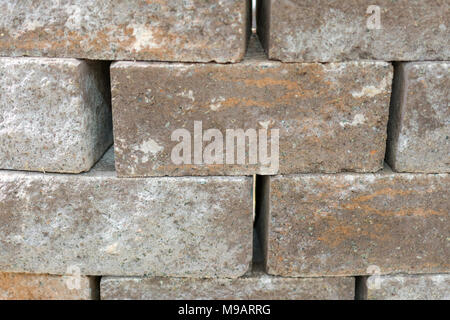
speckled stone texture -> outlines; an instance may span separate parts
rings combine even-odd
[[[0,169],[77,173],[89,170],[112,143],[111,99],[108,70],[109,63],[89,62],[71,59],[33,58],[0,58]]]
[[[98,60],[143,60],[209,62],[235,62],[241,60],[244,56],[251,25],[250,5],[248,0],[214,0],[210,1],[198,0],[116,0],[112,1],[92,0],[60,0],[44,1],[24,0],[18,1],[0,0],[0,56],[36,56],[81,58]]]
[[[211,177],[135,179],[118,179],[113,170],[113,158],[110,150],[98,165],[88,173],[77,175],[49,174],[6,171],[0,171],[0,270],[7,272],[19,272],[65,274],[68,267],[78,267],[81,275],[154,276],[221,277],[239,277],[247,272],[252,256],[252,177]]]
[[[89,300],[98,299],[99,285],[99,281],[94,277],[88,277],[82,276],[78,278],[74,278],[70,276],[39,275],[35,274],[26,274],[4,273],[0,272],[0,300]]]
[[[449,239],[450,197],[450,176],[446,174],[404,174],[394,173],[387,168],[381,172],[373,174],[355,174],[345,173],[330,175],[326,174],[316,175],[311,174],[270,177],[264,178],[262,187],[266,196],[263,200],[261,218],[258,223],[265,253],[266,269],[269,274],[294,277],[368,275],[375,271],[381,274],[402,273],[411,274],[434,273],[445,273],[450,271],[450,243]]]
[[[269,276],[261,272],[253,272],[245,276],[237,279],[198,279],[176,278],[124,278],[104,277],[101,281],[101,299],[106,300],[122,300],[126,299],[141,300],[350,300],[354,299],[355,278],[345,277],[335,278],[331,277],[325,278],[285,278]]]
[[[285,64],[266,60],[259,44],[253,38],[247,57],[242,63],[229,65],[128,62],[116,62],[111,67],[113,115],[116,155],[116,168],[119,176],[241,175],[311,172],[337,172],[342,171],[373,172],[382,169],[385,151],[387,126],[393,69],[392,64],[381,62],[353,62],[333,64]],[[268,153],[271,154],[273,130],[279,129],[279,167],[264,164],[259,156],[256,164],[252,164],[247,153],[244,164],[226,162],[226,129],[253,129],[258,133],[264,129],[268,130]],[[210,129],[218,129],[223,137],[223,164],[202,161],[195,163],[193,146],[189,163],[174,164],[171,157],[172,152],[181,140],[171,139],[174,130],[187,129],[194,145],[194,121],[202,122],[203,133]],[[211,142],[203,141],[203,154]],[[258,151],[263,150],[259,144]],[[250,151],[248,144],[245,150]]]
[[[287,62],[326,62],[347,61],[364,59],[389,61],[450,60],[450,39],[448,35],[450,24],[450,2],[446,0],[425,1],[421,0],[379,0],[371,2],[366,0],[258,0],[258,33],[270,58]],[[370,5],[378,5],[381,29],[377,29],[377,9],[373,10]]]
[[[424,172],[431,173],[450,172],[450,62],[412,62],[410,63],[399,63],[396,67],[395,84],[393,88],[393,96],[390,113],[387,155],[387,161],[394,170],[400,172]]]
[[[363,299],[376,300],[450,300],[450,274],[437,274],[435,275],[407,275],[385,276],[372,276],[365,279],[363,284],[364,288]]]

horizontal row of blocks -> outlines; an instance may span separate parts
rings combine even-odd
[[[173,300],[177,299],[190,300],[231,300],[235,299],[250,300],[279,300],[283,299],[300,300],[325,300],[381,299],[386,300],[398,299],[409,300],[434,300],[439,299],[450,300],[450,275],[413,275],[375,276],[358,279],[355,287],[355,278],[348,277],[342,278],[285,278],[268,276],[259,272],[254,272],[246,276],[238,279],[194,279],[172,278],[130,278],[102,277],[101,280],[95,277],[81,277],[75,280],[70,276],[62,276],[0,273],[0,300],[5,299],[25,300],[32,299],[84,300],[99,299],[107,300],[124,299],[147,300]],[[70,281],[78,281],[78,286],[74,288]]]
[[[248,272],[252,263],[253,233],[253,182],[251,177],[185,177],[119,178],[114,174],[112,149],[90,172],[77,175],[0,171],[0,271],[11,272],[65,274],[66,269],[76,265],[82,275],[199,277],[204,278],[237,278]],[[411,274],[449,272],[449,246],[450,174],[428,174],[394,173],[387,167],[378,173],[309,174],[259,177],[257,192],[257,233],[262,243],[265,271],[271,275],[295,277],[348,276],[370,275],[370,266],[377,266],[382,274],[404,273]]]
[[[243,60],[251,30],[251,0],[208,1],[198,0],[160,0],[151,2],[142,0],[114,1],[107,2],[98,0],[64,0],[40,2],[29,0],[16,1],[0,0],[0,56],[37,56],[116,60],[180,61],[191,62],[237,62]],[[425,1],[409,0],[377,0],[375,6],[365,0],[330,1],[326,0],[258,0],[257,29],[269,58],[286,62],[333,62],[365,59],[388,61],[450,60],[450,49],[448,33],[450,3],[446,0]]]
[[[113,142],[113,123],[117,175],[123,177],[210,175],[295,174],[301,173],[374,172],[382,169],[387,150],[387,161],[394,171],[435,173],[450,172],[450,124],[449,92],[450,76],[448,62],[414,62],[396,64],[395,71],[391,64],[383,62],[363,62],[287,64],[263,59],[255,39],[246,60],[237,64],[187,64],[136,62],[117,62],[112,64],[68,59],[30,58],[0,58],[0,169],[72,173],[87,172]],[[195,162],[195,125],[200,123],[200,157],[206,156],[206,148],[213,144],[205,135],[211,129],[218,129],[220,136],[215,136],[216,151],[228,151],[228,142],[217,145],[227,134],[228,129],[254,130],[255,134],[267,131],[268,152],[272,158],[268,165],[259,160],[252,163],[247,155],[244,164],[226,162],[225,156],[213,163]],[[189,134],[183,137],[184,147],[192,153],[181,163],[174,163],[173,152],[181,141],[173,138],[173,133],[181,129]],[[279,130],[279,143],[274,143],[275,130]],[[259,136],[259,152],[263,139]],[[231,150],[235,151],[234,141]]]

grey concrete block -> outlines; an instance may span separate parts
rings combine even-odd
[[[391,104],[387,150],[387,161],[395,171],[404,172],[420,172],[431,173],[450,172],[450,62],[411,62],[409,63],[401,63],[396,66],[395,79]]]
[[[450,300],[450,274],[432,274],[428,275],[406,275],[384,276],[374,275],[363,279],[361,296],[358,298],[373,300]]]
[[[322,64],[315,63],[299,64],[267,61],[255,40],[251,45],[247,59],[240,63],[223,65],[215,64],[191,64],[136,62],[116,62],[111,67],[113,112],[117,173],[122,177],[204,175],[291,174],[309,172],[339,172],[343,171],[374,172],[382,169],[385,156],[387,127],[393,70],[392,64],[384,62],[357,62]],[[253,131],[255,137],[267,129],[267,142],[260,138],[244,147],[245,159],[240,163],[231,161],[225,156],[238,149],[234,146],[229,151],[227,129]],[[182,154],[188,154],[187,160],[174,163],[173,152],[182,141],[195,146]],[[214,144],[210,141],[220,142],[220,162],[204,161],[207,148]],[[261,152],[266,147],[270,155],[268,164],[263,162],[260,153],[255,161],[250,160],[251,146]],[[194,125],[201,122],[203,130],[200,134],[200,143],[194,143]],[[206,130],[217,129],[221,136],[206,141]],[[188,136],[178,140],[173,138],[173,134],[180,130],[187,131]],[[201,159],[197,162],[193,153],[198,145]]]
[[[379,0],[371,2],[366,0],[258,0],[258,33],[270,58],[287,62],[330,62],[360,60],[404,61],[427,60],[450,60],[449,16],[450,4],[448,0],[421,1],[417,0]]]
[[[243,277],[235,279],[204,279],[170,278],[125,278],[103,277],[101,281],[101,299],[106,300],[123,300],[128,299],[149,300],[267,300],[354,300],[355,279],[350,277],[336,278],[286,278],[269,276],[261,272],[253,272]]]
[[[111,99],[109,82],[108,63],[90,62],[72,59],[28,58],[0,58],[0,169],[25,170],[32,171],[77,173],[89,170],[112,143]]]
[[[44,1],[24,0],[18,1],[0,0],[0,56],[36,56],[59,57],[111,60],[145,60],[207,62],[211,61],[222,62],[235,62],[241,60],[244,56],[251,26],[251,17],[250,0],[205,1],[201,0],[160,0],[156,1],[136,0],[116,0],[112,1],[94,0],[61,0]]]
[[[109,152],[99,164],[88,173],[77,175],[30,173],[11,171],[0,171],[0,271],[11,272],[65,274],[68,267],[77,267],[82,275],[154,276],[209,277],[238,277],[247,272],[252,256],[252,177],[214,177],[123,179],[117,178],[113,169],[112,152]]]
[[[271,274],[283,276],[305,277],[365,275],[370,275],[374,270],[382,274],[392,274],[401,272],[406,274],[445,273],[450,271],[449,229],[450,217],[450,174],[425,174],[395,173],[387,168],[380,172],[373,174],[309,174],[268,177],[263,180],[264,198],[259,224],[259,231],[265,255],[266,271]]]

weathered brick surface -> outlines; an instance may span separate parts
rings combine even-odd
[[[262,219],[259,226],[264,243],[267,270],[270,274],[286,276],[341,276],[370,274],[375,271],[385,274],[404,272],[410,274],[450,272],[449,216],[450,212],[450,176],[446,174],[402,174],[394,173],[387,168],[383,171],[375,174],[354,174],[346,173],[331,175],[300,175],[269,177],[265,180],[265,194],[271,194],[264,201]]]
[[[198,279],[176,278],[124,278],[104,277],[101,281],[101,298],[105,300],[118,300],[129,299],[152,300],[269,300],[352,300],[354,296],[354,278],[347,277],[335,278],[285,278],[269,276],[261,272],[254,272],[241,278],[233,279]]]
[[[61,276],[32,274],[0,273],[0,300],[85,300],[98,299],[98,294],[99,290],[98,281],[93,277],[88,277],[82,276],[76,279],[69,276]]]
[[[110,92],[108,77],[108,64],[88,62],[72,59],[30,58],[0,58],[0,168],[52,172],[67,172],[76,173],[89,170],[112,143],[112,130]]]
[[[89,173],[77,175],[48,174],[6,171],[0,171],[0,270],[8,272],[21,272],[63,274],[72,266],[79,268],[82,275],[157,276],[238,277],[247,271],[252,255],[252,179],[248,177],[210,177],[135,179],[118,179],[113,170],[112,153],[108,152],[104,159]]]
[[[391,61],[438,60],[450,60],[450,40],[448,36],[450,4],[448,0],[421,1],[417,0],[380,0],[372,2],[361,0],[259,0],[258,18],[258,33],[270,58],[288,62],[329,62],[367,59]],[[379,6],[381,29],[376,29],[376,11],[368,10],[371,5]]]
[[[372,300],[450,300],[450,274],[439,274],[435,275],[407,275],[385,276],[372,276],[365,279],[363,284],[364,288],[363,296],[362,298]]]
[[[395,171],[404,172],[450,172],[450,62],[412,62],[410,63],[400,63],[396,68],[396,76],[391,107],[389,126],[388,154],[387,161]]]
[[[130,0],[103,1],[99,0],[72,0],[44,1],[24,0],[18,1],[0,0],[0,56],[37,56],[116,60],[200,61],[235,62],[243,58],[250,26],[250,16],[249,1],[245,0],[210,1],[198,0],[160,0],[156,1]]]
[[[334,64],[286,64],[265,60],[260,47],[252,41],[248,57],[242,63],[229,65],[207,64],[180,64],[133,62],[117,62],[111,68],[116,157],[116,168],[119,176],[207,175],[233,175],[347,171],[372,172],[382,168],[385,151],[386,133],[393,67],[389,63],[379,62],[354,62]],[[268,129],[268,150],[270,155],[272,130],[279,129],[279,170],[264,164],[258,159],[258,164],[251,164],[247,155],[245,165],[228,163],[225,157],[227,129],[259,130]],[[172,132],[182,128],[189,130],[193,146],[195,121],[201,121],[203,131],[214,128],[219,130],[223,136],[224,164],[194,164],[194,147],[190,158],[191,164],[174,164],[171,158],[172,151],[179,141],[172,141]],[[202,142],[204,151],[210,142]]]

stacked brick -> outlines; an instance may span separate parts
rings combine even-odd
[[[0,273],[0,299],[449,299],[450,217],[450,162],[449,55],[447,2],[383,1],[368,9],[366,1],[258,0],[257,36],[251,34],[251,2],[246,0],[210,1],[191,0],[133,1],[19,1],[0,0]]]
[[[357,60],[394,62],[394,76],[389,114],[386,164],[383,169],[366,165],[362,171],[344,167],[346,172],[330,174],[316,170],[300,174],[270,176],[261,179],[262,194],[260,219],[258,226],[265,254],[265,269],[269,274],[288,277],[357,276],[357,299],[448,299],[448,280],[450,249],[450,194],[449,189],[450,147],[449,68],[450,48],[448,32],[450,6],[448,1],[379,1],[369,6],[366,1],[354,0],[348,1],[260,0],[258,12],[258,34],[269,58],[291,63],[323,62],[329,65]],[[361,74],[345,84],[361,84],[362,89],[352,91],[354,99],[365,98],[379,109],[369,108],[368,113],[386,112],[384,95],[391,95],[391,82],[387,71],[384,80],[386,87],[360,81]],[[385,122],[378,122],[380,128],[367,121],[371,117],[360,112],[362,121],[352,121],[353,126],[367,125],[362,136],[347,141],[347,145],[373,139],[369,134],[386,132]],[[383,144],[374,143],[374,154],[384,153]],[[383,113],[378,121],[383,121],[387,115]],[[353,152],[345,156],[350,160],[354,156]]]

